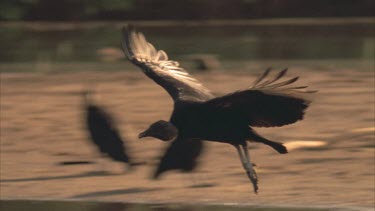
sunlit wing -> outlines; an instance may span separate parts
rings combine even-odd
[[[152,44],[147,41],[142,33],[135,31],[132,27],[128,26],[123,28],[123,39],[122,44],[123,50],[127,58],[133,63],[141,68],[145,74],[166,90],[175,101],[180,100],[203,101],[213,98],[213,96],[210,91],[183,69],[180,67],[178,62],[170,60],[165,52],[161,50],[156,50]]]
[[[161,159],[159,164],[156,170],[153,175],[153,178],[157,178],[163,173],[170,170],[179,170],[188,172],[193,170],[197,165],[197,159],[201,153],[203,148],[203,141],[195,139],[189,139],[187,140],[185,139],[178,138],[172,142]]]
[[[298,77],[279,82],[286,74],[287,70],[280,71],[274,78],[268,79],[268,76],[271,70],[268,69],[257,79],[249,89],[238,91],[221,97],[215,98],[206,102],[208,105],[213,107],[217,112],[227,112],[236,116],[240,116],[245,119],[250,126],[265,127],[271,127],[287,125],[303,119],[305,109],[309,106],[310,102],[304,98],[303,94],[316,92],[317,91],[306,90],[307,86],[289,86],[297,81]]]

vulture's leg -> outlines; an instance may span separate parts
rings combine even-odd
[[[257,193],[258,191],[258,179],[257,174],[255,170],[254,168],[253,170],[253,164],[251,162],[250,158],[250,154],[249,154],[246,142],[245,143],[242,147],[244,151],[246,160],[246,164],[247,168],[245,168],[247,172],[248,176],[253,184],[254,188],[254,192]]]
[[[236,148],[238,152],[241,162],[242,165],[245,170],[246,170],[246,157],[245,157],[243,152],[242,151],[242,150],[239,145],[235,145]]]
[[[247,148],[246,141],[245,144],[242,145],[242,149],[237,145],[235,146],[237,150],[243,166],[248,176],[252,183],[254,188],[254,192],[257,193],[258,189],[258,184],[257,175],[250,160],[250,158]],[[242,151],[243,149],[244,153]]]

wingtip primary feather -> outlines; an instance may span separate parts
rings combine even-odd
[[[257,85],[265,78],[266,78],[269,73],[270,72],[272,68],[270,67],[266,69],[253,83],[250,87],[256,87],[256,85]]]
[[[279,83],[270,85],[269,86],[265,86],[264,88],[269,89],[274,89],[280,87],[289,85],[295,82],[299,79],[299,76],[297,76],[293,78]]]
[[[136,30],[135,29],[134,25],[130,24],[127,24],[123,26],[122,29],[123,34],[126,33],[132,32]]]
[[[286,68],[282,70],[278,73],[277,74],[272,80],[266,80],[265,82],[261,83],[254,87],[254,88],[259,87],[264,87],[277,81],[284,76],[287,72],[288,68]]]
[[[144,59],[157,62],[159,59],[164,60],[168,60],[168,57],[167,57],[165,52],[161,51],[157,51],[155,47],[150,43],[148,42],[143,33],[136,31],[135,27],[133,25],[129,24],[122,27],[123,40],[122,41],[122,48],[124,52],[128,59],[133,60]]]
[[[129,60],[133,59],[134,55],[130,47],[130,34],[132,30],[132,26],[130,25],[126,25],[122,27],[122,36],[123,36],[121,44],[122,44],[122,49],[125,55]]]
[[[284,68],[286,69],[281,70],[276,76],[273,81],[274,82],[278,80],[284,76],[284,74],[285,76],[288,70],[288,68]]]
[[[298,76],[293,78],[276,83],[274,82],[278,81],[283,78],[286,74],[288,70],[288,68],[286,68],[277,73],[275,77],[273,79],[269,80],[266,79],[269,74],[270,70],[270,68],[269,68],[258,77],[250,88],[250,89],[267,91],[265,90],[274,90],[277,92],[281,92],[285,94],[287,93],[290,94],[299,94],[297,93],[306,94],[310,94],[315,93],[318,91],[316,90],[307,90],[308,86],[292,86],[294,87],[287,86],[296,82],[299,78]]]
[[[138,32],[132,24],[128,24],[122,27],[122,33],[123,37],[122,42],[122,46],[123,50],[127,57],[131,60],[140,55],[142,55],[146,53],[148,53],[143,51],[148,50],[149,50],[149,44],[142,33]]]

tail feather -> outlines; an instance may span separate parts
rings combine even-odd
[[[285,154],[289,152],[288,151],[287,149],[283,144],[283,143],[272,141],[265,138],[259,135],[252,130],[251,133],[250,140],[255,142],[259,142],[267,145],[271,147],[281,154]]]
[[[270,142],[261,142],[263,143],[270,146],[274,149],[281,154],[285,154],[288,153],[287,149],[282,143],[278,142],[268,141]]]

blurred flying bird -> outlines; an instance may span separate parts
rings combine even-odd
[[[85,107],[87,128],[92,142],[96,145],[101,153],[106,155],[115,161],[127,163],[127,168],[131,166],[130,158],[126,151],[124,140],[122,139],[118,130],[112,118],[105,110],[94,103],[92,99],[92,91],[84,91],[83,94]]]
[[[122,47],[127,58],[134,64],[142,69],[144,73],[167,91],[174,101],[174,109],[169,121],[160,120],[154,123],[146,130],[139,134],[139,138],[148,137],[154,137],[166,141],[173,140],[163,157],[154,175],[154,179],[167,170],[177,169],[190,171],[196,166],[196,160],[202,150],[202,140],[206,140],[231,144],[236,148],[243,166],[254,187],[254,192],[258,192],[258,179],[250,158],[247,147],[247,141],[259,142],[270,146],[281,154],[287,153],[286,147],[281,143],[269,140],[256,133],[251,127],[278,127],[290,124],[303,119],[304,113],[310,102],[299,95],[302,94],[315,92],[306,90],[307,86],[287,86],[297,81],[297,77],[280,82],[286,73],[287,69],[281,71],[273,78],[268,77],[270,69],[266,70],[250,87],[217,98],[205,87],[179,66],[178,62],[170,60],[164,51],[155,49],[152,44],[147,42],[143,34],[135,31],[133,27],[129,26],[123,28],[123,36]]]

